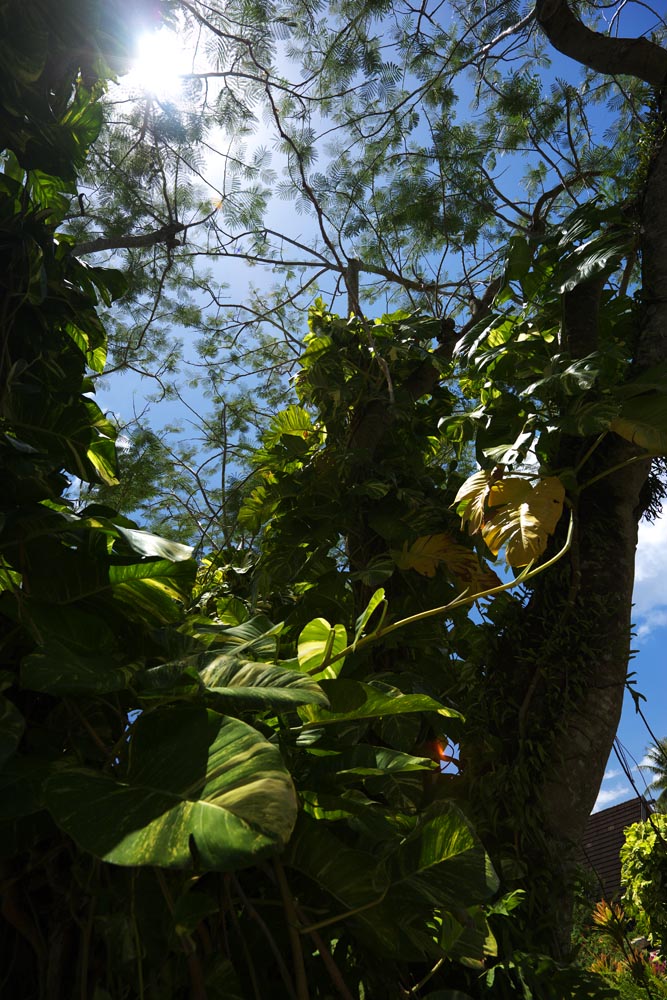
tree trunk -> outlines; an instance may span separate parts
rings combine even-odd
[[[498,849],[513,845],[518,864],[523,865],[522,884],[539,890],[528,895],[540,900],[540,911],[529,916],[539,944],[560,959],[569,950],[571,894],[568,888],[585,827],[597,796],[620,717],[629,660],[632,599],[638,523],[647,505],[647,481],[651,463],[630,444],[611,432],[580,471],[580,483],[632,459],[631,463],[583,490],[575,514],[576,533],[567,561],[536,580],[529,602],[521,609],[509,600],[486,670],[483,708],[474,746],[469,749],[471,781],[479,788],[478,822]],[[667,140],[663,138],[648,170],[641,213],[642,311],[635,348],[633,374],[667,360]],[[564,331],[574,356],[590,352],[597,295],[593,286],[583,286],[577,301],[564,309],[565,326],[572,315],[572,327]],[[491,774],[501,788],[490,810]],[[578,455],[560,453],[559,465],[575,464]],[[480,745],[487,748],[476,763]],[[524,829],[516,835],[517,821]]]

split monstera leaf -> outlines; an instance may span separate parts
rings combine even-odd
[[[461,517],[462,528],[467,527],[470,535],[480,533],[494,557],[504,548],[506,561],[512,568],[524,567],[541,556],[562,515],[565,490],[559,478],[553,476],[539,479],[534,485],[527,477],[505,477],[496,470],[482,470],[469,477],[458,492],[454,502],[457,512]]]

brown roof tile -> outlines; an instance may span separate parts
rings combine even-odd
[[[582,844],[583,863],[598,876],[604,888],[604,898],[611,899],[619,894],[621,865],[620,860],[620,850],[624,842],[624,830],[632,824],[646,819],[648,811],[646,804],[642,799],[636,798],[631,800],[592,814],[589,819]]]

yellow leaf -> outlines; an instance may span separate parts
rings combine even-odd
[[[531,509],[549,534],[553,533],[562,514],[565,491],[563,484],[558,477],[548,477],[540,480],[534,488],[532,497],[529,502]]]
[[[495,557],[502,547],[506,546],[506,562],[513,567],[523,567],[537,558],[544,550],[548,536],[530,509],[529,504],[525,502],[515,506],[505,506],[483,525],[482,534],[489,548]]]
[[[473,592],[480,592],[499,585],[500,581],[494,572],[487,567],[483,567],[474,551],[455,541],[446,533],[419,537],[409,548],[406,542],[400,552],[394,550],[391,554],[400,569],[413,569],[424,576],[431,577],[435,576],[438,564],[443,563],[450,574],[456,577],[459,582]]]
[[[497,480],[491,487],[488,494],[488,506],[492,507],[504,504],[511,504],[515,505],[528,500],[532,492],[532,488],[530,484],[527,480],[522,478],[511,477]]]
[[[549,537],[554,531],[562,513],[565,490],[558,477],[542,478],[534,488],[524,481],[525,489],[511,487],[507,492],[508,497],[514,494],[519,502],[507,502],[483,524],[482,533],[488,547],[495,557],[503,546],[506,547],[506,562],[513,567],[522,567],[538,558],[545,550]],[[499,492],[496,505],[501,501]]]
[[[475,534],[480,528],[484,520],[484,508],[487,496],[493,483],[493,472],[481,470],[466,480],[459,490],[452,506],[456,506],[457,512],[461,517],[461,525],[463,529],[467,523],[469,534]]]

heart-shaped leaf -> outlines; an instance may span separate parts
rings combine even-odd
[[[129,767],[125,782],[79,766],[56,773],[45,783],[44,802],[58,824],[85,850],[108,862],[129,866],[152,865],[167,868],[202,867],[209,870],[228,871],[248,866],[285,845],[295,824],[297,804],[293,783],[278,751],[252,727],[199,706],[177,704],[141,715],[129,731]]]

